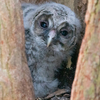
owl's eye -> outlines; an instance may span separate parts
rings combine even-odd
[[[48,28],[48,23],[45,21],[41,21],[40,24],[41,27],[45,29],[46,28]]]
[[[64,36],[68,35],[68,31],[66,30],[61,30],[60,33]]]

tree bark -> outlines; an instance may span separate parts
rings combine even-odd
[[[71,98],[71,100],[100,100],[100,0],[88,0],[88,8],[85,19],[86,23],[86,31],[82,44],[79,55],[77,67],[74,81],[72,89]]]
[[[78,16],[81,22],[82,26],[82,34],[86,33],[85,32],[85,22],[84,21],[87,8],[87,6],[88,0],[74,0],[74,10],[75,12]]]
[[[74,0],[19,0],[22,2],[32,3],[36,4],[40,4],[46,2],[55,2],[63,4],[69,7],[74,11]]]
[[[21,12],[20,8],[20,4],[18,0],[0,0],[0,100],[34,100],[34,96],[32,82],[30,73],[29,68],[28,68],[26,59],[25,54],[25,49],[24,44],[25,46],[24,39],[24,29],[23,25]]]

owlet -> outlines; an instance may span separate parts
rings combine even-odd
[[[78,19],[73,11],[69,8],[61,4],[60,4],[52,2],[48,3],[45,3],[40,5],[28,4],[26,3],[22,4],[23,16],[24,25],[25,31],[25,36],[26,42],[25,46],[26,50],[26,54],[29,68],[30,68],[31,73],[36,97],[43,97],[50,93],[55,91],[58,87],[59,83],[59,81],[56,77],[55,79],[55,73],[61,66],[62,61],[67,61],[68,57],[73,54],[77,42],[79,42],[81,27],[79,19]]]

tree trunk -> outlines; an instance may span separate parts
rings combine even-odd
[[[30,3],[38,4],[46,2],[55,2],[63,4],[69,7],[74,11],[74,1],[76,0],[21,0],[19,1]]]
[[[25,57],[24,36],[24,31],[22,19],[20,7],[20,4],[18,0],[0,0],[0,100],[34,100],[34,96],[32,82],[30,73],[29,69],[27,65],[26,57]]]
[[[78,61],[76,72],[76,73],[72,89],[71,100],[100,100],[100,0],[88,0],[88,8],[85,19],[86,21],[86,31],[82,44],[79,56]]]
[[[84,21],[87,8],[87,6],[88,0],[74,0],[74,10],[75,12],[78,16],[80,20],[82,25],[82,30],[83,28],[82,33],[83,35],[85,30],[85,25]]]

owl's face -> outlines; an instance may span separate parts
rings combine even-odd
[[[77,23],[79,23],[79,20],[76,18],[74,13],[68,8],[67,9],[64,5],[64,7],[54,6],[55,7],[50,6],[46,5],[48,6],[42,7],[42,9],[37,12],[34,18],[34,22],[33,20],[31,29],[33,34],[37,36],[41,37],[41,38],[49,49],[49,47],[54,47],[54,45],[56,49],[58,47],[62,48],[62,51],[64,51],[72,47],[76,44],[78,37],[78,33],[79,35],[78,30],[79,26],[77,26]],[[68,13],[69,9],[71,11],[70,14]],[[66,10],[68,9],[68,11]],[[76,22],[77,20],[78,22]]]

